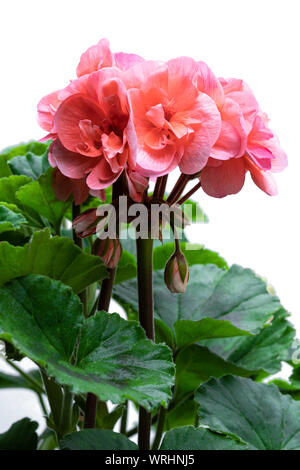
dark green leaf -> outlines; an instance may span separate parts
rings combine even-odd
[[[25,155],[13,157],[8,163],[11,170],[14,175],[24,175],[32,178],[37,179],[50,168],[48,160],[48,149],[42,156],[29,152]]]
[[[34,141],[27,143],[22,143],[15,146],[11,146],[1,151],[0,156],[0,177],[11,176],[12,172],[8,164],[8,161],[17,156],[23,156],[30,152],[35,155],[39,155],[41,156],[47,152],[49,146],[49,142],[47,143],[42,143]]]
[[[179,352],[176,358],[176,384],[173,401],[178,402],[195,391],[201,383],[206,381],[215,376],[215,378],[230,374],[246,377],[250,375],[250,372],[225,361],[221,358],[209,351],[207,348],[196,345],[192,345]]]
[[[116,433],[110,430],[96,429],[87,429],[82,431],[70,434],[61,440],[61,449],[64,450],[139,450],[136,444],[121,434]]]
[[[213,352],[225,360],[233,363],[242,368],[254,371],[262,370],[268,373],[273,374],[281,370],[281,362],[290,359],[290,346],[292,345],[295,331],[291,324],[284,318],[288,315],[283,308],[275,313],[275,317],[271,324],[262,329],[257,335],[248,337],[217,339],[205,341],[204,344]]]
[[[195,428],[191,426],[183,427],[169,431],[165,435],[160,450],[247,450],[247,445],[232,437],[211,431],[211,430],[203,428]]]
[[[0,435],[0,450],[36,450],[37,448],[38,437],[36,431],[39,424],[33,421],[32,422],[29,418],[25,418],[13,424],[8,431]]]
[[[18,208],[14,204],[0,203],[0,233],[11,231],[19,230],[23,224],[27,224],[27,221]]]
[[[110,400],[117,404],[128,398],[150,410],[162,403],[165,407],[170,397],[174,370],[171,351],[166,346],[156,345],[146,338],[144,330],[134,322],[127,322],[118,315],[101,312],[88,319],[84,319],[82,312],[82,304],[72,292],[70,288],[61,283],[40,275],[30,275],[10,282],[0,289],[0,337],[12,342],[22,352],[41,365],[46,366],[48,376],[54,376],[62,384],[70,385],[75,393],[91,392],[99,396],[103,401]]]
[[[75,293],[79,293],[92,283],[104,279],[107,275],[107,271],[102,261],[98,257],[91,255],[85,253],[76,246],[72,240],[61,237],[51,237],[48,228],[40,232],[36,232],[33,236],[31,242],[23,247],[15,247],[6,242],[0,243],[0,285],[4,284],[14,278],[30,274],[41,274],[46,275],[54,279],[58,279],[72,287]]]
[[[195,395],[195,399],[199,405],[198,411],[201,423],[207,425],[210,429],[235,435],[248,444],[251,449],[266,450],[300,450],[300,404],[289,396],[281,394],[276,386],[257,383],[245,378],[228,376],[217,380],[213,379],[201,386]]]
[[[170,329],[176,333],[176,339],[180,346],[205,338],[211,338],[214,328],[218,337],[229,335],[233,336],[242,335],[246,333],[257,333],[265,323],[280,307],[278,298],[269,294],[265,283],[250,270],[235,265],[228,270],[221,269],[214,265],[195,265],[190,267],[190,277],[185,294],[171,294],[165,285],[163,271],[154,271],[154,308],[156,317],[166,324]],[[138,310],[136,279],[131,279],[114,287],[114,297],[123,304],[128,304],[134,311]],[[200,323],[200,321],[207,318],[215,320],[215,322],[206,321]],[[217,326],[217,321],[222,323]]]

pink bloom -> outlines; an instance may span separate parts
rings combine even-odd
[[[99,41],[96,45],[90,47],[87,51],[82,54],[79,64],[77,68],[77,76],[80,77],[87,74],[94,72],[106,67],[110,67],[115,66],[122,70],[126,70],[131,67],[143,61],[144,59],[138,55],[132,54],[127,54],[122,52],[114,54],[111,51],[109,45],[109,41],[105,38]]]
[[[136,146],[136,136],[131,120],[126,88],[120,79],[116,77],[113,68],[98,71],[75,80],[64,90],[59,93],[62,101],[54,115],[53,130],[55,130],[55,140],[52,146],[49,160],[51,165],[58,168],[63,175],[74,180],[85,180],[87,187],[91,190],[98,191],[107,187],[118,179],[123,170],[131,172],[135,170]]]
[[[222,197],[239,192],[243,187],[245,179],[245,173],[249,170],[253,180],[257,186],[269,195],[277,195],[277,187],[272,173],[283,170],[287,165],[287,158],[279,143],[278,139],[269,128],[266,116],[261,111],[254,96],[248,86],[241,80],[232,79],[228,80],[221,79],[224,91],[225,101],[221,110],[222,122],[222,130],[219,138],[211,154],[213,158],[209,159],[207,165],[201,174],[202,187],[207,194],[216,197]],[[230,99],[231,112],[226,115],[224,108]],[[240,122],[240,130],[236,123]]]
[[[53,189],[56,196],[59,200],[63,201],[67,201],[72,194],[75,204],[79,205],[86,201],[89,195],[90,194],[103,200],[105,200],[105,194],[104,190],[95,191],[91,191],[89,187],[86,185],[85,178],[79,179],[75,179],[69,178],[63,175],[57,167],[53,174],[52,183]]]
[[[138,139],[137,171],[145,176],[160,176],[168,173],[178,165],[182,172],[188,174],[196,173],[205,166],[211,150],[219,135],[221,123],[219,112],[214,101],[206,94],[198,90],[195,81],[195,75],[199,65],[192,59],[183,57],[170,61],[166,64],[151,62],[144,62],[128,70],[124,77],[124,81],[129,89],[129,93],[135,127]]]

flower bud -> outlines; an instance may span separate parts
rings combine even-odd
[[[113,239],[108,238],[104,239],[98,239],[94,242],[92,250],[93,254],[100,257],[104,263],[108,268],[115,268],[118,264],[120,258],[122,254],[122,247],[120,241],[117,239]]]
[[[173,293],[185,293],[189,276],[189,270],[187,261],[185,257],[182,252],[177,250],[173,254],[168,261],[165,267],[164,278],[167,286],[169,290]]]
[[[96,233],[97,222],[99,218],[98,216],[97,218],[97,210],[95,209],[89,209],[81,214],[76,218],[73,221],[73,228],[77,236],[81,237],[79,238],[84,238]]]

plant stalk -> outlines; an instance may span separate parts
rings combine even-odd
[[[167,410],[163,407],[160,407],[159,415],[158,420],[157,426],[156,433],[152,447],[152,450],[157,450],[159,447],[163,433],[165,420],[167,414]]]
[[[137,252],[137,267],[138,289],[139,311],[139,320],[141,325],[144,329],[148,338],[154,341],[154,328],[153,305],[152,267],[153,249],[153,238],[143,239],[139,238],[136,240]],[[151,417],[151,413],[147,412],[144,408],[140,407],[139,416],[138,443],[140,450],[150,450]]]

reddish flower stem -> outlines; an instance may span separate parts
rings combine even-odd
[[[197,182],[199,183],[197,184],[184,196],[177,202],[178,205],[182,205],[187,200],[201,187],[201,182]]]
[[[154,328],[153,305],[152,267],[153,247],[153,241],[151,238],[145,239],[140,238],[136,240],[137,252],[137,266],[138,288],[139,312],[139,320],[141,325],[144,329],[148,338],[154,341]],[[151,413],[147,412],[144,408],[140,407],[139,416],[138,441],[139,450],[150,450],[151,417]]]

